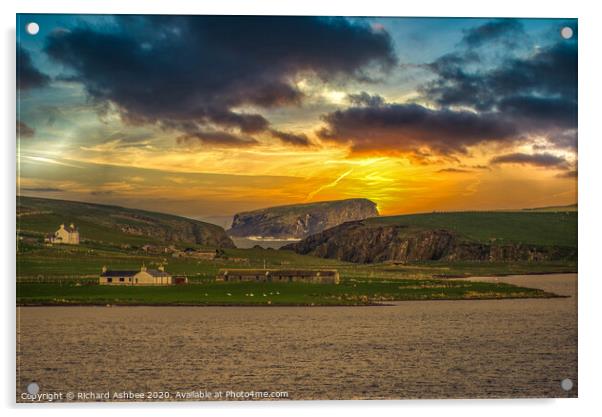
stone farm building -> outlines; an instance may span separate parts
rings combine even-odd
[[[188,282],[187,277],[183,276],[174,276],[164,271],[163,267],[159,267],[159,269],[148,269],[143,265],[140,270],[109,270],[105,267],[103,267],[99,280],[99,285],[171,285],[184,284]]]
[[[64,224],[61,224],[58,230],[53,234],[48,236],[45,240],[48,242],[55,244],[65,244],[78,245],[80,242],[80,236],[78,230],[72,222],[67,228]]]
[[[337,284],[341,281],[337,270],[308,270],[276,269],[221,269],[217,276],[217,281],[232,282],[252,281],[255,282],[272,282],[276,283],[295,282],[318,283],[325,284]]]
[[[172,257],[178,258],[181,257],[187,257],[205,260],[214,260],[217,256],[217,250],[199,250],[191,248],[187,248],[182,251],[173,251]]]

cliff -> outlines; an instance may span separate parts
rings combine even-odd
[[[576,213],[504,213],[451,213],[448,217],[449,228],[434,227],[444,222],[445,214],[429,215],[425,218],[409,217],[404,221],[403,217],[374,219],[346,223],[310,236],[299,242],[287,245],[281,249],[321,257],[361,263],[427,261],[431,260],[454,261],[489,261],[493,262],[522,261],[534,262],[577,258],[576,234]],[[529,234],[523,230],[538,229],[537,233]],[[514,225],[503,229],[503,225],[513,221]]]
[[[80,228],[82,241],[93,241],[117,244],[128,244],[133,245],[150,243],[165,244],[196,244],[209,247],[224,248],[235,248],[234,244],[221,227],[211,224],[178,216],[116,206],[69,201],[26,197],[17,197],[17,225],[19,233],[34,236],[53,233],[61,223],[73,223]]]
[[[379,216],[375,203],[367,199],[349,199],[343,200],[273,207],[236,214],[233,220],[232,227],[227,231],[231,236],[240,237],[258,236],[279,239],[300,239],[349,221],[360,220],[370,217]]]

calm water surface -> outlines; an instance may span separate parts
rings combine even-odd
[[[564,397],[577,395],[577,274],[484,278],[546,289],[570,298],[476,301],[416,301],[381,307],[25,307],[18,309],[17,400],[32,380],[38,382],[41,392],[94,391],[167,391],[172,392],[203,391],[287,391],[289,399],[367,399],[525,397]],[[560,389],[560,380],[571,378],[575,387],[568,393]]]

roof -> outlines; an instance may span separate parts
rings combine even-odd
[[[298,275],[296,276],[303,275],[315,275],[320,274],[321,276],[334,275],[338,272],[335,270],[271,270],[270,273],[276,275]]]
[[[73,233],[78,232],[78,228],[73,224],[66,226],[63,224],[62,223],[59,229],[61,228],[68,232],[69,233]]]
[[[268,269],[221,269],[218,273],[222,275],[226,274],[233,275],[254,275],[252,276],[271,274],[269,275],[284,276],[315,276],[319,274],[321,276],[332,276],[336,275],[337,271],[335,270],[312,270]]]
[[[101,273],[101,277],[132,277],[137,274],[141,272],[146,272],[150,275],[154,277],[171,277],[171,274],[166,272],[154,269],[147,269],[146,271],[134,270],[108,270]]]
[[[199,249],[189,248],[191,247],[183,249],[185,250],[183,251],[189,253],[191,252],[196,253],[200,253],[215,254],[217,251],[213,249],[203,250],[204,249]]]
[[[102,278],[103,277],[132,277],[140,271],[122,270],[108,270],[106,271],[101,273]]]
[[[154,269],[148,269],[144,272],[146,272],[152,276],[155,277],[171,277],[171,274],[167,273],[167,272]]]

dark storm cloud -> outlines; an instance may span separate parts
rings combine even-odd
[[[578,135],[577,128],[573,130],[568,130],[548,135],[548,141],[552,143],[555,147],[563,149],[577,149],[577,141]]]
[[[526,35],[522,24],[517,19],[498,19],[486,23],[482,25],[465,31],[464,37],[462,41],[469,47],[478,47],[493,41],[499,41],[510,47],[514,46],[521,42]]]
[[[362,92],[358,94],[348,94],[348,98],[351,103],[358,106],[368,106],[377,107],[382,105],[386,102],[384,100],[381,96],[375,95],[371,95],[366,92]]]
[[[469,63],[474,60],[473,52],[466,56],[461,53],[443,57],[426,66],[439,77],[422,89],[429,98],[441,105],[462,105],[481,110],[495,109],[500,100],[508,99],[516,95],[534,95],[539,97],[561,99],[570,104],[576,104],[577,94],[577,45],[573,42],[560,42],[540,50],[530,57],[508,59],[494,69],[482,71],[470,71]]]
[[[221,131],[206,131],[198,128],[196,131],[190,131],[177,138],[177,142],[180,144],[209,144],[218,145],[224,147],[238,147],[253,146],[257,144],[257,140],[251,137],[233,133]]]
[[[514,126],[494,114],[478,113],[445,109],[434,110],[415,104],[384,104],[375,107],[371,106],[353,107],[327,114],[322,119],[327,125],[317,133],[322,139],[345,143],[351,142],[352,151],[357,152],[374,150],[407,153],[415,153],[425,147],[437,153],[447,155],[466,152],[466,147],[487,141],[510,141],[517,133]]]
[[[524,30],[518,21],[505,19],[493,21],[466,31],[459,50],[444,55],[426,66],[436,78],[420,87],[424,100],[435,105],[432,109],[415,104],[385,103],[383,98],[364,93],[348,95],[352,107],[322,116],[326,126],[318,133],[321,138],[350,143],[353,151],[394,149],[419,155],[425,149],[431,152],[447,155],[464,152],[472,145],[488,142],[529,142],[534,137],[545,137],[549,147],[575,149],[577,122],[577,44],[573,41],[560,41],[523,55],[517,55],[506,47],[505,54],[495,56],[495,64],[485,64],[483,58],[486,48],[475,48],[505,41],[509,37],[524,36]]]
[[[29,52],[20,45],[17,45],[17,55],[16,59],[17,67],[17,89],[22,90],[27,90],[46,86],[50,81],[50,77],[37,69],[33,63]]]
[[[520,120],[521,124],[533,128],[549,129],[556,128],[562,129],[576,126],[577,120],[577,109],[576,104],[564,98],[528,96],[517,95],[499,100],[498,109],[502,114],[510,116],[515,120]]]
[[[298,134],[271,129],[270,132],[273,136],[279,139],[284,143],[290,144],[296,146],[301,146],[306,147],[312,145],[308,138],[305,134]]]
[[[84,26],[51,35],[47,40],[45,51],[55,60],[74,70],[73,79],[82,82],[91,97],[100,102],[116,104],[126,120],[141,123],[157,123],[173,126],[188,122],[251,134],[267,130],[270,123],[260,114],[242,114],[235,109],[246,105],[265,108],[299,104],[303,96],[291,80],[298,73],[311,72],[324,80],[368,77],[370,70],[386,70],[396,63],[391,40],[387,32],[374,30],[364,23],[356,23],[342,18],[245,16],[117,16],[118,29],[108,32]],[[219,140],[217,134],[192,135],[185,131],[187,136],[203,136],[203,141]],[[232,138],[223,134],[229,144],[233,142]]]
[[[451,56],[444,56],[427,66],[439,77],[422,88],[426,97],[441,106],[464,106],[480,111],[496,112],[522,126],[525,132],[541,134],[558,134],[562,131],[576,129],[577,123],[577,46],[575,42],[563,41],[539,50],[529,57],[507,59],[494,69],[480,71],[471,71],[469,63],[474,61],[473,53],[459,53]]]
[[[531,165],[541,167],[567,168],[568,162],[564,158],[547,153],[534,154],[516,153],[501,155],[493,158],[490,162],[493,164],[510,164]]]
[[[575,40],[563,40],[539,49],[534,53],[521,57],[507,57],[494,67],[484,70],[474,64],[480,62],[481,56],[472,49],[462,50],[443,56],[427,66],[438,78],[421,88],[426,98],[443,107],[456,106],[463,106],[484,112],[494,112],[510,121],[526,136],[534,134],[547,137],[551,145],[562,148],[576,148],[577,109],[577,44]],[[522,30],[519,22],[512,20],[497,20],[467,31],[463,42],[469,46],[481,45],[508,36],[517,38]]]
[[[16,125],[16,130],[17,138],[29,138],[34,136],[35,134],[35,129],[29,126],[25,123],[19,120],[17,120]]]

